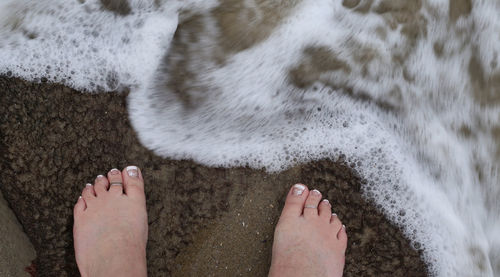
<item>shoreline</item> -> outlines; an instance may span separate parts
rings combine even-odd
[[[339,161],[315,161],[272,174],[249,168],[211,168],[189,161],[175,161],[158,157],[141,145],[129,123],[125,93],[84,94],[59,84],[33,83],[14,78],[0,77],[0,109],[5,113],[0,120],[0,148],[4,151],[0,168],[4,184],[0,188],[37,251],[36,263],[39,276],[72,276],[77,274],[72,245],[72,208],[85,183],[93,180],[97,174],[114,167],[120,168],[132,163],[140,166],[145,176],[149,219],[148,270],[149,276],[265,276],[270,264],[272,236],[288,188],[294,183],[301,182],[319,190],[332,202],[333,208],[348,228],[349,241],[346,259],[345,276],[428,276],[427,267],[421,259],[421,253],[413,249],[398,227],[393,226],[362,194],[362,182],[353,169]]]

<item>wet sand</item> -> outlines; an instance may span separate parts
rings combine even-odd
[[[5,277],[26,277],[30,276],[27,268],[31,265],[33,260],[36,256],[35,251],[28,238],[22,230],[22,227],[19,223],[4,199],[3,194],[0,192],[0,243],[0,276]]]
[[[47,84],[35,84],[12,78],[0,77],[0,151],[1,157],[0,172],[3,183],[0,189],[37,251],[36,265],[38,276],[79,276],[74,259],[72,236],[72,208],[85,184],[114,167],[121,168],[129,164],[141,166],[145,178],[149,221],[148,268],[149,276],[266,276],[270,262],[273,231],[283,204],[283,199],[290,185],[301,182],[318,189],[332,202],[335,211],[347,227],[349,238],[345,271],[345,276],[427,276],[427,271],[418,251],[412,248],[399,229],[389,223],[373,204],[362,197],[362,182],[353,169],[342,161],[319,161],[297,166],[276,174],[248,168],[211,168],[189,161],[175,161],[158,157],[141,145],[129,123],[126,106],[126,93],[84,94],[61,85]]]

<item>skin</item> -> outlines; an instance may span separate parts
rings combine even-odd
[[[139,169],[135,170],[137,176],[128,176],[126,168],[121,172],[114,169],[107,174],[107,178],[98,176],[95,180],[94,185],[87,185],[82,192],[82,196],[77,202],[74,208],[74,226],[73,230],[76,261],[82,277],[105,276],[147,276],[146,257],[146,247],[148,232],[146,205],[142,175]],[[115,182],[122,182],[124,185],[109,185]]]
[[[121,171],[113,168],[106,176],[98,176],[92,184],[88,184],[84,189],[74,208],[74,236],[76,261],[82,277],[107,276],[131,276],[138,277],[147,276],[146,249],[148,229],[143,177],[138,167],[131,166]],[[320,192],[316,190],[310,191],[305,185],[297,184],[292,187],[287,196],[281,216],[275,230],[272,260],[269,277],[288,276],[342,276],[345,259],[345,251],[347,243],[347,236],[345,228],[336,215],[331,213],[331,205],[327,200],[323,200]]]
[[[283,210],[275,230],[273,246],[272,262],[269,274],[270,277],[319,276],[327,276],[331,277],[342,276],[345,262],[345,252],[347,244],[347,237],[346,230],[336,214],[332,214],[331,206],[328,200],[323,200],[320,192],[316,190],[309,191],[303,184],[297,184],[292,187],[287,196]]]

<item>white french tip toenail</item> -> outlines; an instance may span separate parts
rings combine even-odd
[[[79,199],[83,198],[81,197],[83,196],[79,196]]]
[[[321,192],[319,190],[315,189],[311,191],[313,192],[312,193],[316,195],[321,195]]]
[[[306,188],[304,185],[300,184],[296,184],[293,186],[292,193],[294,195],[302,195],[302,194]]]
[[[114,168],[110,170],[110,173],[114,175],[118,174],[120,171],[118,169]]]
[[[294,188],[302,189],[300,190],[305,190],[306,186],[302,184],[296,184],[295,183]]]
[[[138,177],[138,168],[135,166],[129,166],[126,168],[127,174],[131,177]]]
[[[101,175],[98,175],[97,178],[103,178],[105,176]]]
[[[89,183],[87,183],[87,184],[85,185],[89,187],[93,185]]]
[[[344,226],[343,224],[342,227],[345,231],[346,227],[345,224]]]
[[[333,216],[337,217],[337,214],[336,213],[332,213],[332,217]]]
[[[327,199],[323,199],[322,201],[329,204],[329,200]]]

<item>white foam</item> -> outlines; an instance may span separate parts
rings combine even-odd
[[[64,1],[4,0],[0,8],[2,12],[8,14],[0,24],[0,33],[2,37],[0,44],[0,73],[23,77],[29,80],[38,81],[45,78],[51,81],[64,83],[75,88],[91,91],[100,91],[115,90],[124,87],[134,87],[145,82],[154,71],[177,26],[177,10],[175,6],[163,9],[155,8],[152,1],[130,1],[132,12],[129,16],[118,16],[111,12],[103,9],[99,1]]]
[[[386,41],[377,36],[373,28],[385,24],[380,16],[349,13],[341,5],[326,1],[305,1],[296,13],[266,41],[246,51],[237,54],[222,68],[205,64],[208,69],[199,79],[210,80],[210,90],[202,92],[207,99],[193,110],[185,111],[181,102],[167,91],[158,92],[158,87],[136,91],[130,95],[131,120],[144,144],[167,157],[190,158],[202,163],[229,166],[245,163],[257,168],[264,166],[269,170],[280,170],[292,164],[327,157],[336,157],[341,152],[354,161],[363,161],[359,172],[370,181],[365,188],[393,221],[405,227],[406,233],[414,242],[421,245],[434,273],[440,276],[492,276],[495,262],[490,260],[492,246],[497,245],[497,239],[487,233],[496,233],[485,218],[498,220],[496,208],[486,207],[480,186],[492,187],[498,179],[494,176],[488,181],[481,184],[474,169],[474,155],[479,162],[493,163],[491,136],[465,142],[458,131],[462,123],[474,127],[474,116],[498,122],[493,116],[499,109],[480,109],[470,95],[470,83],[467,71],[472,45],[449,58],[438,59],[434,54],[434,42],[447,38],[446,51],[458,51],[464,42],[450,34],[447,18],[447,5],[435,3],[441,17],[436,19],[428,15],[428,38],[419,40],[415,50],[407,58],[407,72],[413,75],[414,82],[405,81],[402,69],[391,60],[391,55],[409,44],[399,30],[389,30]],[[395,103],[401,110],[393,114],[386,114],[374,105],[356,101],[341,92],[326,88],[315,90],[300,90],[288,85],[288,70],[299,62],[303,49],[309,45],[327,46],[350,63],[352,74],[334,73],[322,79],[341,81],[358,90],[366,92],[374,99]],[[376,50],[378,56],[369,66],[368,77],[362,78],[361,67],[352,62],[352,56],[345,44],[350,38]],[[399,103],[387,93],[396,85],[401,88],[402,98]],[[161,99],[170,99],[153,109],[142,109],[162,102]],[[460,22],[468,26],[472,22]],[[492,47],[490,41],[484,47]]]
[[[97,1],[62,3],[66,21],[60,23],[60,8],[53,14],[46,14],[47,5],[25,0],[15,5],[31,4],[22,22],[22,28],[39,35],[36,39],[28,39],[20,31],[10,32],[11,24],[0,24],[0,73],[11,71],[14,75],[33,80],[45,77],[77,88],[95,91],[97,87],[107,90],[122,86],[132,87],[129,102],[130,119],[143,144],[164,157],[189,158],[208,165],[265,167],[271,171],[281,170],[293,164],[345,155],[350,162],[359,163],[357,169],[368,182],[364,187],[367,196],[375,200],[390,219],[404,228],[406,235],[422,250],[436,276],[494,276],[500,274],[500,215],[497,143],[491,133],[494,127],[500,125],[500,108],[494,105],[481,105],[474,100],[473,85],[468,74],[469,59],[476,54],[486,75],[496,73],[500,46],[500,6],[493,2],[475,1],[470,17],[460,17],[454,26],[448,19],[448,1],[423,1],[422,15],[427,19],[425,35],[416,40],[414,48],[406,51],[413,43],[400,33],[402,27],[388,28],[385,17],[374,13],[360,14],[344,8],[339,1],[321,0],[304,0],[270,37],[248,49],[228,56],[223,66],[206,57],[217,43],[217,25],[207,16],[205,23],[206,31],[199,43],[201,53],[191,66],[199,71],[197,80],[205,90],[192,93],[200,99],[193,108],[187,108],[177,95],[161,85],[167,79],[163,69],[156,70],[177,25],[177,11],[182,4],[166,1],[160,9],[146,1],[132,1],[133,14],[121,18],[101,9]],[[326,47],[351,66],[351,72],[334,71],[322,74],[311,88],[299,89],[290,84],[289,71],[304,59],[303,49],[312,45]],[[374,50],[374,58],[365,65],[355,62],[358,45]],[[215,5],[214,1],[189,1],[184,7],[203,13]],[[336,83],[353,89],[354,97],[342,89],[327,88],[324,83]],[[401,65],[391,59],[395,53],[405,54],[405,64]],[[435,42],[443,43],[443,56],[437,57],[434,53]],[[379,106],[379,101],[397,107],[389,112]],[[374,101],[362,101],[355,95],[361,91]],[[111,85],[105,79],[110,73],[120,81]],[[460,130],[465,126],[471,130],[472,136],[464,136]],[[385,30],[385,38],[376,32],[378,26]],[[6,1],[0,12],[19,8],[5,6]],[[129,44],[123,44],[123,36],[128,36]],[[93,36],[93,29],[99,29],[99,35]]]

